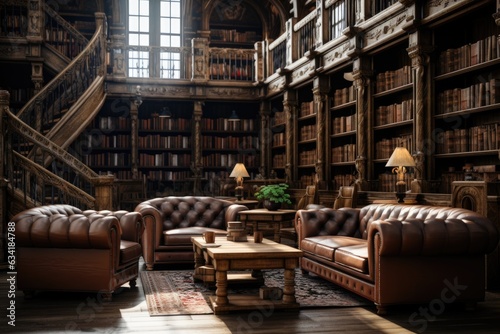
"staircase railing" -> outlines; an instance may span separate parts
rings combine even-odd
[[[78,98],[92,83],[102,70],[103,59],[102,58],[102,44],[103,40],[102,27],[98,27],[95,34],[86,47],[77,57],[72,60],[68,67],[61,72],[43,88],[21,108],[17,115],[22,121],[41,133],[47,132],[63,115]]]
[[[1,99],[0,112],[5,121],[2,129],[4,152],[3,170],[14,200],[19,201],[21,195],[25,204],[38,205],[60,203],[70,204],[83,208],[112,209],[112,189],[114,176],[97,174],[79,159],[75,152],[70,152],[54,143],[45,135],[50,129],[92,84],[99,77],[103,75],[104,54],[103,49],[105,41],[102,24],[98,24],[95,34],[82,51],[72,60],[70,64],[28,101],[15,116],[9,109],[9,92],[0,91]]]

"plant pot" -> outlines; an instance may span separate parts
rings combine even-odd
[[[264,200],[263,206],[270,211],[276,211],[280,209],[281,207],[281,203],[277,202],[273,202],[268,200]]]

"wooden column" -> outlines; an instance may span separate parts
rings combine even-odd
[[[113,205],[113,185],[115,177],[112,173],[109,175],[103,175],[98,177],[93,180],[93,184],[95,189],[96,210],[113,210],[114,206]]]
[[[141,92],[141,87],[137,85],[136,90],[136,95],[130,106],[131,124],[131,157],[132,179],[139,179],[138,166],[139,163],[138,158],[138,112],[139,108],[142,103]]]
[[[316,114],[317,134],[316,141],[317,159],[315,163],[316,181],[323,184],[325,180],[325,161],[327,161],[327,157],[325,152],[326,142],[326,131],[325,127],[326,121],[326,113],[325,108],[327,104],[325,102],[327,98],[329,90],[328,78],[323,76],[317,76],[314,80],[313,94],[314,102],[314,111]]]
[[[432,153],[431,148],[425,146],[430,142],[430,134],[425,133],[426,129],[430,129],[430,125],[426,113],[426,103],[425,92],[428,87],[426,77],[429,60],[428,52],[432,49],[425,46],[427,42],[421,32],[418,31],[410,35],[409,41],[410,44],[407,50],[411,60],[414,77],[413,79],[414,93],[413,103],[414,105],[414,116],[413,141],[414,145],[411,149],[416,163],[415,172],[415,178],[411,183],[411,193],[421,193],[423,190],[423,185],[425,178],[425,156]]]
[[[260,142],[260,161],[259,172],[265,179],[269,174],[271,165],[272,167],[271,152],[272,136],[270,126],[270,104],[267,100],[260,103],[260,129],[261,129],[259,138]]]
[[[286,128],[285,132],[286,142],[285,173],[284,179],[286,183],[291,184],[292,180],[297,177],[292,168],[297,166],[297,151],[296,147],[297,129],[297,121],[296,123],[298,104],[296,91],[285,91],[283,103],[286,121]]]
[[[365,59],[358,58],[354,60],[353,71],[354,84],[356,91],[356,131],[357,135],[356,142],[356,158],[355,162],[357,173],[357,178],[355,183],[359,190],[369,190],[368,183],[365,179],[374,173],[372,172],[368,172],[368,162],[371,157],[371,153],[368,149],[373,141],[369,132],[371,128],[370,121],[370,116],[369,111],[372,109],[370,95],[370,81],[368,76],[371,72],[366,69],[367,65]]]

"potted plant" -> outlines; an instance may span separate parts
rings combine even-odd
[[[266,209],[274,211],[281,208],[282,204],[292,204],[290,198],[290,194],[287,194],[288,184],[284,183],[276,184],[266,185],[261,187],[255,192],[254,196],[259,200],[264,200],[263,204]]]

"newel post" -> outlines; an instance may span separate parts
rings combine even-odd
[[[101,175],[93,179],[93,183],[95,191],[96,210],[113,210],[114,206],[113,205],[113,186],[115,177],[112,173],[108,175]]]

